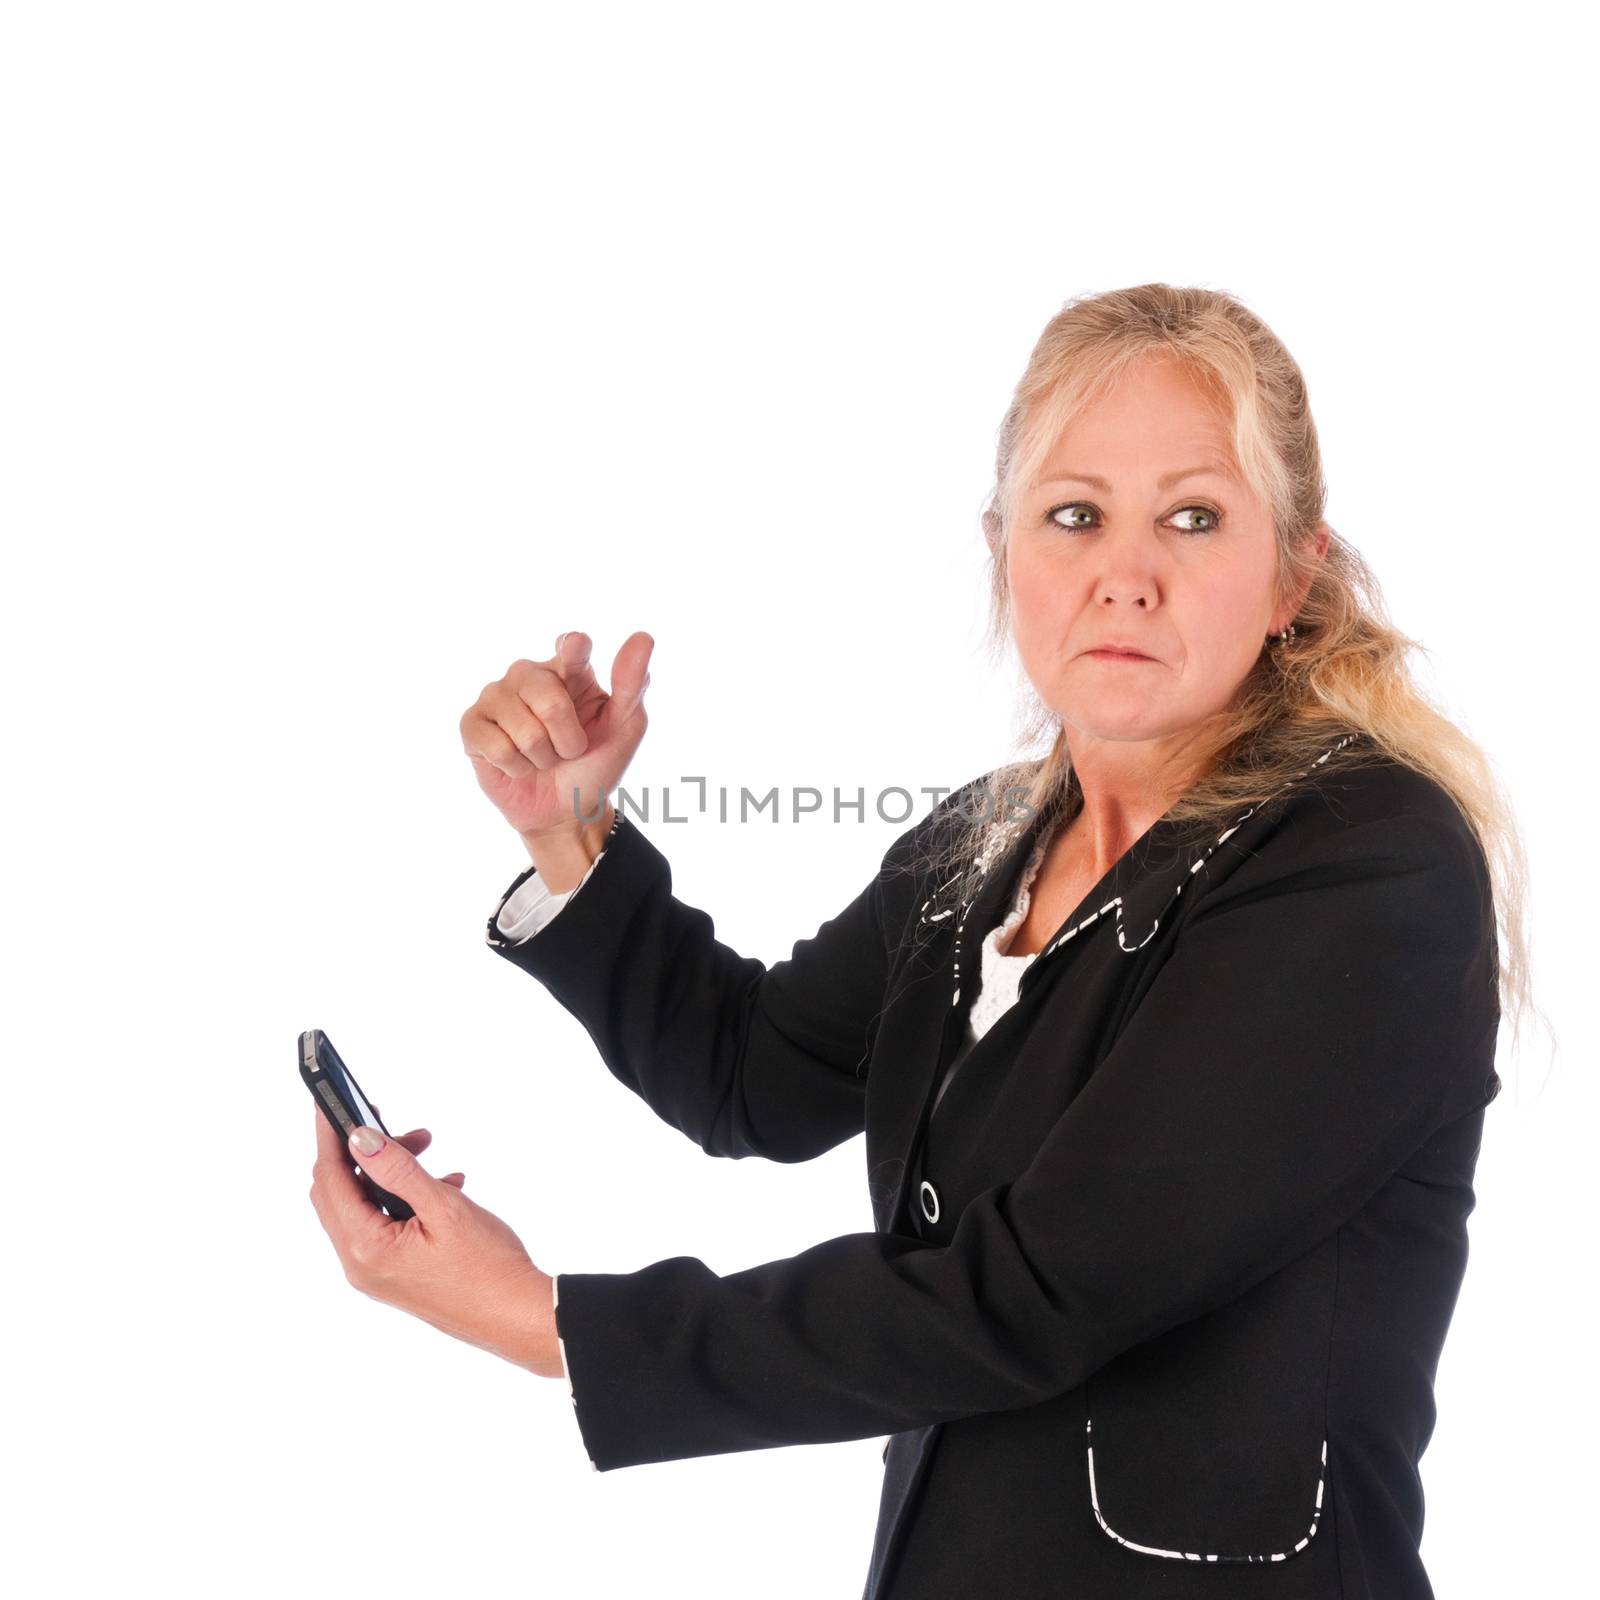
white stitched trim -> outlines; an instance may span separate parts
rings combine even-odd
[[[1110,1527],[1100,1509],[1097,1492],[1092,1441],[1087,1446],[1091,1504],[1101,1530],[1128,1549],[1153,1556],[1180,1560],[1231,1563],[1265,1563],[1285,1560],[1306,1548],[1318,1530],[1323,1504],[1327,1457],[1327,1441],[1324,1437],[1321,1449],[1319,1476],[1315,1491],[1313,1516],[1307,1533],[1286,1551],[1263,1554],[1217,1554],[1172,1550],[1139,1544],[1122,1536]],[[1092,1435],[1092,1419],[1086,1419],[1086,1439]]]
[[[919,920],[922,925],[944,920],[954,913],[954,906],[931,916],[928,912],[928,907],[933,904],[939,895],[958,881],[962,874],[958,872],[933,891],[923,902],[919,911]]]
[[[959,912],[956,928],[953,962],[954,981],[952,1007],[960,1002],[959,970],[961,930],[988,873],[1015,840],[1016,828],[991,840],[980,858],[980,873],[962,904],[931,914],[928,908],[964,875],[959,872],[944,882],[925,899],[919,910],[919,921],[923,926],[943,921]],[[1287,780],[1263,800],[1247,808],[1187,867],[1187,877],[1175,886],[1171,900],[1175,900],[1188,882],[1204,867],[1217,847],[1228,839],[1262,805],[1277,797],[1358,736],[1353,732],[1340,738],[1302,771]],[[1035,965],[1114,908],[1118,945],[1125,953],[1134,954],[1150,942],[1158,930],[1166,908],[1153,920],[1149,931],[1134,945],[1128,942],[1122,922],[1122,896],[1116,896],[1074,926],[1061,932],[1035,956]]]
[[[1267,803],[1304,777],[1355,738],[1356,734],[1348,734],[1339,739],[1305,769],[1282,784],[1262,801],[1247,808],[1186,870],[1191,879],[1206,865],[1215,849],[1224,842],[1262,805]],[[1121,918],[1122,899],[1120,895],[1072,928],[1064,932],[1040,953],[1045,957],[1113,906],[1117,909],[1117,938],[1119,947],[1126,953],[1135,953],[1152,939],[1160,926],[1160,915],[1154,919],[1149,930],[1137,944],[1128,944]],[[1176,899],[1185,886],[1187,879],[1176,884],[1172,898]]]

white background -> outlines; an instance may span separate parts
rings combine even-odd
[[[1553,1068],[1537,1037],[1489,1115],[1467,1277],[1438,1379],[1424,1555],[1441,1596],[1563,1593],[1588,1565],[1593,1388],[1591,664],[1594,623],[1594,327],[1583,59],[1558,8],[1137,8],[880,6],[78,5],[9,5],[0,32],[5,648],[8,742],[8,1564],[35,1594],[110,1594],[141,1578],[174,1595],[628,1593],[665,1584],[717,1596],[859,1593],[877,1511],[881,1439],[590,1472],[565,1392],[352,1291],[308,1202],[314,1112],[290,1062],[300,1028],[327,1028],[393,1128],[432,1127],[429,1164],[511,1222],[546,1271],[627,1271],[687,1253],[726,1273],[871,1224],[859,1139],[804,1167],[710,1161],[610,1077],[575,1020],[483,943],[485,917],[527,857],[475,785],[456,722],[483,684],[573,627],[592,634],[601,671],[635,627],[655,635],[650,731],[626,786],[953,786],[1009,757],[1014,681],[983,664],[982,504],[999,420],[1038,330],[1069,296],[1158,279],[1232,290],[1281,333],[1307,373],[1333,488],[1330,520],[1369,557],[1440,701],[1494,756],[1528,832],[1539,996],[1562,1044]],[[898,826],[813,820],[732,828],[705,817],[649,830],[724,941],[771,962],[855,895]]]

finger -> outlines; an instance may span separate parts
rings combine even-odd
[[[431,1131],[425,1128],[418,1128],[402,1134],[388,1136],[395,1138],[414,1154],[419,1154],[428,1148],[432,1140]],[[381,1109],[376,1101],[370,1101],[369,1106],[375,1118],[381,1123]]]
[[[564,699],[566,692],[548,669],[530,669],[528,674],[514,674],[513,678],[496,685],[485,697],[484,706],[487,715],[512,743],[518,753],[537,770],[545,770],[561,759],[547,727],[528,696],[533,694],[547,700],[550,686]]]
[[[456,1172],[445,1176],[440,1181],[444,1183],[453,1185],[459,1189],[464,1188],[464,1173]]]
[[[592,642],[590,637],[579,629],[560,634],[556,642],[556,651],[551,664],[574,702],[578,703],[588,697],[598,686],[591,660]]]
[[[583,755],[588,747],[588,738],[580,722],[570,689],[558,675],[547,670],[527,674],[516,682],[516,692],[537,725],[541,726],[556,754],[564,761]]]
[[[351,1154],[366,1175],[381,1189],[407,1202],[425,1226],[433,1219],[438,1199],[438,1182],[399,1140],[382,1136],[380,1130],[373,1129],[382,1140],[378,1150],[363,1154],[353,1143],[349,1144]],[[390,1219],[385,1219],[390,1227],[399,1226]],[[373,1215],[378,1215],[376,1208],[369,1207]]]
[[[619,720],[631,716],[642,697],[649,682],[649,665],[654,646],[653,636],[643,631],[637,631],[624,642],[613,662],[611,696]]]
[[[463,748],[481,775],[485,767],[511,779],[524,779],[539,770],[518,748],[511,735],[480,708],[482,701],[464,713],[460,726]]]
[[[426,1129],[418,1129],[407,1133],[393,1136],[415,1155],[419,1155],[428,1148],[432,1140],[431,1132]]]

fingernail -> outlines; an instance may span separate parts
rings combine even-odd
[[[370,1156],[380,1150],[386,1142],[382,1134],[369,1126],[363,1125],[355,1130],[349,1138],[359,1153]]]

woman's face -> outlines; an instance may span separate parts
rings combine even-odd
[[[1014,636],[1022,664],[1037,692],[1068,726],[1089,740],[1144,741],[1180,736],[1202,718],[1225,708],[1273,630],[1276,551],[1270,512],[1235,474],[1223,417],[1190,377],[1171,360],[1154,358],[1129,369],[1114,389],[1080,416],[1055,442],[1035,483],[1023,492],[1006,551]],[[1120,659],[1092,652],[1108,644],[1130,646],[1143,655]]]

